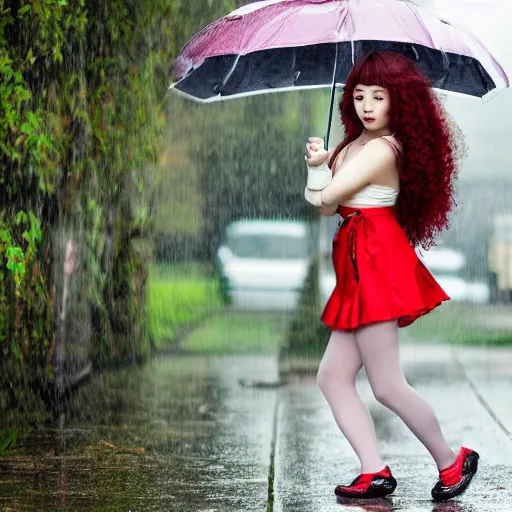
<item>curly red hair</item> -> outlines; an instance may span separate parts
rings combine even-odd
[[[364,127],[355,110],[353,98],[353,92],[356,85],[378,85],[389,90],[391,106],[389,129],[403,145],[404,156],[400,174],[400,191],[395,208],[396,215],[412,246],[420,245],[427,249],[433,245],[437,236],[449,225],[448,215],[454,206],[454,181],[458,175],[455,157],[455,139],[449,125],[444,110],[433,93],[430,83],[411,60],[396,53],[386,51],[370,53],[355,65],[349,74],[340,106],[341,119],[345,129],[345,138],[336,148],[330,160],[331,164],[342,149],[360,135]]]

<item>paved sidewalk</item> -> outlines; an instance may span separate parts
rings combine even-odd
[[[469,350],[460,348],[453,352],[455,357],[463,368],[467,379],[480,401],[506,433],[512,441],[512,349],[498,348],[491,350]]]
[[[97,376],[81,392],[76,405],[81,414],[61,429],[51,428],[34,432],[6,457],[0,458],[0,512],[75,512],[81,510],[106,512],[214,512],[265,511],[267,502],[269,468],[277,390],[249,386],[254,379],[273,382],[277,379],[277,362],[274,356],[177,356],[161,357],[140,368],[130,368]]]
[[[344,510],[371,510],[415,512],[469,512],[512,511],[512,440],[511,435],[512,350],[486,351],[433,345],[427,346],[403,345],[402,357],[408,380],[434,407],[449,443],[456,449],[462,444],[476,449],[481,455],[480,470],[469,490],[460,499],[437,505],[430,499],[430,490],[438,477],[435,465],[425,449],[397,417],[375,401],[365,378],[359,380],[358,386],[369,407],[376,426],[381,452],[386,462],[391,466],[399,484],[392,497],[363,504],[347,500],[343,505],[337,504],[333,491],[337,483],[349,483],[358,473],[359,464],[351,448],[338,429],[325,399],[318,389],[313,377],[298,380],[281,390],[279,399],[274,488],[274,512],[326,512]]]
[[[497,349],[492,351],[434,346],[402,345],[405,370],[411,383],[434,407],[450,444],[456,449],[461,444],[475,448],[482,456],[480,470],[474,483],[462,499],[437,506],[430,500],[430,490],[438,475],[429,454],[396,416],[375,401],[364,377],[357,383],[375,421],[382,455],[391,466],[400,486],[389,500],[338,504],[332,491],[337,483],[350,481],[358,472],[358,461],[336,426],[327,403],[316,386],[314,375],[276,389],[272,384],[277,380],[278,367],[275,356],[177,356],[160,358],[144,366],[97,376],[78,396],[77,409],[81,413],[63,428],[35,432],[7,457],[0,458],[0,512],[88,510],[106,512],[231,512],[266,511],[269,471],[275,414],[278,403],[274,471],[274,512],[387,511],[428,512],[512,512],[511,494],[512,470],[512,411],[512,350]]]

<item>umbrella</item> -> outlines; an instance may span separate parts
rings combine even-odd
[[[171,84],[170,89],[197,101],[210,102],[270,92],[327,87],[332,88],[327,127],[326,148],[328,143],[336,85],[344,84],[352,66],[364,54],[374,51],[391,50],[411,58],[429,79],[435,89],[486,99],[509,85],[508,77],[498,62],[478,39],[467,30],[440,18],[431,11],[404,0],[263,0],[242,7],[205,27],[186,44],[173,65],[177,81]]]

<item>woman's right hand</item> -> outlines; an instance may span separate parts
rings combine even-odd
[[[323,190],[332,181],[332,173],[326,162],[329,155],[329,152],[324,149],[324,143],[323,139],[315,137],[310,137],[306,145],[306,157],[305,155],[307,171],[307,188],[311,191],[316,191]]]
[[[324,149],[324,142],[322,138],[316,137],[310,137],[306,145],[306,157],[305,155],[306,163],[310,166],[318,166],[324,163],[327,159],[329,155],[328,151]]]

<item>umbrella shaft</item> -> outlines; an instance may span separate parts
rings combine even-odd
[[[325,141],[325,149],[328,150],[329,146],[329,140],[331,128],[333,110],[335,94],[336,74],[337,70],[338,54],[338,44],[336,44],[335,58],[333,75],[332,82],[330,99],[329,112],[327,126]]]

